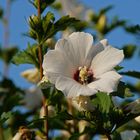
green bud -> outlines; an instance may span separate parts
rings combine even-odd
[[[101,15],[98,21],[97,25],[97,29],[101,32],[103,31],[106,25],[106,16],[105,15]]]
[[[31,38],[36,39],[37,39],[36,32],[32,29],[30,29],[29,34]]]
[[[41,24],[41,20],[38,16],[34,15],[33,15],[29,17],[28,22],[31,28],[34,29],[39,28],[39,27]]]

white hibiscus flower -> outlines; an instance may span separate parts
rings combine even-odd
[[[43,66],[44,71],[44,75],[47,76],[51,83],[55,84],[56,88],[64,93],[64,95],[71,98],[75,98],[81,96],[90,96],[95,94],[99,91],[110,93],[117,90],[117,86],[119,81],[121,77],[114,69],[114,67],[120,63],[124,57],[123,51],[112,47],[108,45],[107,40],[103,40],[101,41],[97,44],[93,46],[92,45],[93,41],[93,37],[88,33],[80,32],[74,32],[76,33],[72,33],[69,37],[62,39],[59,40],[56,45],[54,50],[50,50],[44,57]]]

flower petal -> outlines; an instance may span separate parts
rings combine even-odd
[[[91,64],[91,69],[93,70],[94,74],[95,77],[97,78],[102,74],[106,72],[111,70],[123,60],[124,56],[123,51],[112,47],[110,46],[109,46],[106,48],[101,52],[94,57]]]
[[[93,49],[92,42],[93,44],[93,38],[90,34],[82,32],[74,32],[76,33],[72,33],[68,38],[59,40],[56,45],[55,48],[56,50],[60,50],[67,56],[69,60],[71,60],[72,63],[78,68],[80,66],[84,66],[84,65],[88,67],[90,64],[93,57],[92,58],[92,53],[91,53]]]
[[[56,79],[59,75],[64,75],[70,77],[72,77],[74,72],[73,73],[74,69],[73,66],[67,58],[66,59],[64,55],[63,57],[63,53],[61,51],[55,50],[50,50],[44,57],[43,64],[43,68],[44,72],[43,70],[44,75],[46,75],[50,81],[51,77],[53,80],[51,82],[54,83]],[[56,78],[55,79],[52,78],[54,78],[54,74]]]
[[[105,73],[98,78],[100,79],[89,84],[88,83],[88,87],[95,89],[99,91],[110,93],[117,90],[118,83],[121,77],[122,76],[118,74],[118,73],[114,71],[110,71]]]
[[[104,39],[102,40],[93,47],[92,57],[93,56],[92,58],[96,56],[96,55],[102,51],[108,46],[108,42],[107,39]]]
[[[72,79],[67,77],[60,76],[57,80],[55,85],[57,89],[63,92],[65,96],[72,98],[71,97],[73,98],[81,95],[85,96],[89,96],[95,94],[97,91],[93,89],[91,89],[87,86],[79,84],[79,83]]]

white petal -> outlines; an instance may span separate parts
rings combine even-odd
[[[55,83],[55,81],[57,77],[57,76],[62,75],[69,76],[67,77],[72,77],[74,72],[74,70],[73,66],[70,62],[63,54],[63,53],[57,50],[50,50],[44,57],[43,65],[43,69],[44,71],[43,70],[44,75],[46,75],[51,82],[52,80],[52,83]],[[56,73],[58,74],[56,76],[55,72]],[[54,74],[56,77],[55,79]],[[49,79],[51,78],[54,80]]]
[[[107,47],[108,43],[107,39],[104,39],[102,40],[93,47],[92,57],[93,56],[92,58],[96,56],[96,55],[102,51]]]
[[[94,57],[91,64],[91,68],[93,71],[94,75],[96,78],[102,74],[106,72],[111,70],[123,60],[124,56],[123,51],[112,47],[110,46],[106,48],[101,52]]]
[[[57,44],[56,45],[55,49],[57,50],[61,50],[72,63],[73,65],[74,63],[77,68],[80,66],[84,66],[84,65],[88,67],[90,64],[93,57],[91,51],[92,49],[93,51],[93,47],[92,45],[93,41],[93,37],[90,34],[82,32],[74,32],[76,33],[72,33],[68,38],[59,40]]]
[[[118,73],[114,71],[110,71],[108,72],[107,72],[100,76],[99,79],[89,84],[88,83],[88,87],[95,89],[99,91],[110,93],[117,90],[118,83],[121,77],[122,76],[118,74]]]
[[[64,77],[60,76],[57,80],[55,86],[56,84],[56,88],[64,93],[64,95],[71,98],[72,97],[76,97],[81,95],[85,96],[89,96],[95,94],[97,91],[93,89],[91,89],[88,87],[84,85],[79,84],[79,83],[72,79],[67,77]]]

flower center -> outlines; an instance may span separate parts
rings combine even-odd
[[[87,68],[86,66],[82,66],[84,67],[79,67],[77,71],[74,73],[74,77],[73,78],[78,82],[84,85],[85,85],[93,81],[94,79],[92,70]]]

